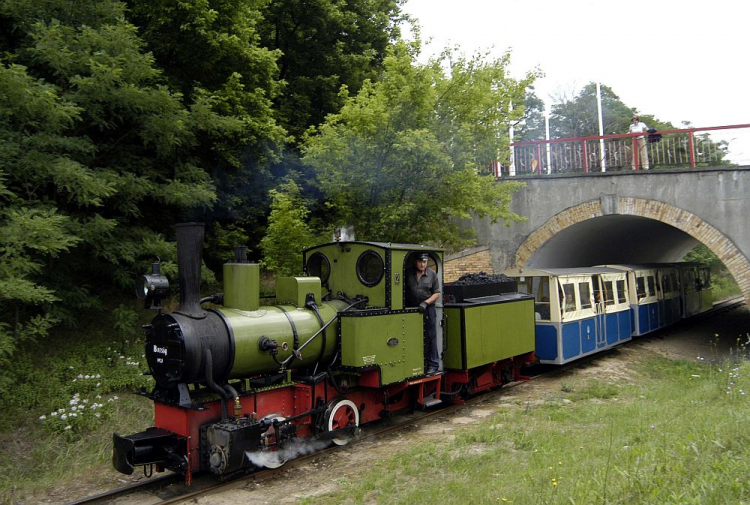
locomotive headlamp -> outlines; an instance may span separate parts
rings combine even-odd
[[[169,282],[165,276],[161,275],[159,262],[156,262],[152,264],[152,273],[141,276],[136,283],[136,296],[140,299],[144,300],[144,307],[147,309],[158,310],[162,310],[162,299],[168,294]]]

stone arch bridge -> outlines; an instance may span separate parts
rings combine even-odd
[[[479,243],[488,246],[492,267],[496,272],[506,268],[569,267],[619,263],[677,262],[698,243],[704,243],[721,259],[739,284],[746,301],[750,298],[750,167],[723,167],[717,168],[562,175],[525,178],[526,187],[514,195],[511,209],[515,212],[527,217],[526,221],[505,226],[502,222],[492,224],[486,219],[475,218],[472,224],[477,231]]]

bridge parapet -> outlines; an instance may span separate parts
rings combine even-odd
[[[614,171],[661,167],[676,168],[686,168],[728,166],[729,142],[712,140],[709,136],[710,132],[727,131],[750,138],[750,124],[654,131],[650,134],[634,133],[519,142],[511,144],[513,162],[505,167],[496,162],[491,168],[495,177],[510,177],[526,175],[567,174]],[[643,153],[634,157],[633,153]]]

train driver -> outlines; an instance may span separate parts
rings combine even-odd
[[[414,257],[414,265],[407,270],[406,281],[406,290],[407,306],[419,306],[419,310],[424,316],[425,338],[425,347],[426,375],[435,375],[439,370],[439,356],[437,346],[436,315],[435,304],[440,297],[439,284],[435,271],[426,267],[430,256],[426,253],[417,253]]]

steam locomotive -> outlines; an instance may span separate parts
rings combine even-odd
[[[275,306],[260,306],[259,265],[248,262],[244,248],[236,249],[234,261],[223,266],[224,293],[202,298],[199,293],[203,235],[203,225],[192,223],[177,226],[180,305],[172,314],[163,313],[161,303],[169,287],[157,264],[138,283],[138,294],[148,308],[160,311],[144,329],[146,356],[156,387],[147,395],[154,403],[154,426],[141,433],[124,436],[114,433],[113,465],[118,471],[130,475],[138,465],[146,472],[166,469],[183,474],[188,484],[195,472],[208,472],[223,477],[261,467],[277,468],[296,455],[330,443],[344,445],[357,434],[359,426],[405,410],[425,408],[444,402],[462,402],[466,395],[522,379],[522,367],[535,359],[535,302],[533,294],[518,293],[514,282],[497,283],[493,289],[443,286],[443,250],[426,246],[340,240],[303,251],[304,276],[277,278]],[[444,351],[440,372],[435,375],[424,374],[424,316],[406,303],[404,279],[417,254],[428,254],[430,267],[436,271],[447,302],[437,307],[438,344]]]
[[[583,268],[524,270],[508,272],[514,278],[483,285],[443,285],[443,250],[426,246],[341,240],[303,251],[304,276],[277,278],[275,306],[260,306],[259,265],[248,262],[244,247],[236,248],[234,261],[223,265],[224,293],[202,298],[199,293],[204,226],[191,223],[177,226],[180,306],[171,314],[161,312],[169,284],[156,263],[136,288],[146,307],[160,312],[144,329],[146,358],[156,386],[147,396],[155,403],[154,427],[127,437],[114,433],[113,465],[121,473],[130,474],[140,465],[146,473],[167,469],[184,475],[188,484],[195,472],[210,472],[223,478],[260,467],[276,468],[295,456],[331,444],[346,445],[362,425],[406,410],[426,408],[444,402],[462,403],[467,395],[524,379],[522,368],[533,361],[558,365],[617,346],[623,342],[709,309],[712,305],[708,268],[692,263],[605,266]],[[426,375],[424,365],[425,317],[406,302],[404,279],[415,258],[426,253],[439,279],[443,300],[437,307],[438,346],[443,350],[439,374]]]

